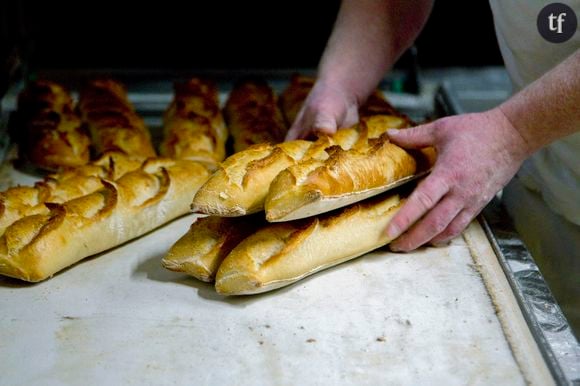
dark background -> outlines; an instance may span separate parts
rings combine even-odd
[[[4,80],[24,62],[32,72],[36,69],[131,68],[158,69],[294,69],[315,67],[329,35],[338,9],[339,1],[294,1],[290,2],[226,1],[172,1],[154,2],[154,6],[137,3],[130,7],[119,1],[39,2],[27,1],[5,2],[0,7],[0,58],[2,62],[2,76]],[[486,0],[462,1],[438,0],[428,23],[417,42],[419,64],[423,67],[498,65],[502,63],[494,33],[492,15]]]

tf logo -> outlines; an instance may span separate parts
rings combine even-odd
[[[575,33],[578,25],[577,22],[577,18],[574,10],[567,5],[560,3],[551,3],[544,7],[540,12],[537,19],[537,27],[539,32],[544,39],[552,43],[561,43],[569,40]]]

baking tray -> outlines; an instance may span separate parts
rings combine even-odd
[[[186,216],[132,242],[81,262],[45,282],[32,285],[0,277],[0,385],[39,384],[190,384],[211,385],[224,382],[244,385],[299,384],[548,384],[569,382],[556,357],[547,355],[546,342],[539,339],[522,300],[493,247],[498,245],[487,223],[473,222],[465,233],[445,248],[425,248],[409,254],[394,254],[382,249],[313,276],[287,288],[256,296],[226,298],[216,294],[211,286],[181,274],[164,270],[159,262],[172,243],[185,232],[195,215]],[[171,80],[186,78],[188,74],[145,74],[125,72],[116,76],[128,85],[129,96],[154,132],[159,132],[160,114],[171,98]],[[420,108],[429,96],[390,95],[393,102],[415,118],[424,113]],[[37,178],[15,170],[6,161],[0,174],[2,184],[27,183]],[[96,73],[63,74],[56,72],[46,76],[73,86],[82,77]],[[246,74],[212,73],[218,81],[224,98],[233,78]],[[280,91],[289,79],[288,74],[267,73],[272,85]],[[3,118],[13,109],[17,86],[3,100]],[[14,154],[6,141],[7,155]]]

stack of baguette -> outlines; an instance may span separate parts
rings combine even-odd
[[[11,133],[14,140],[20,144],[19,149],[20,157],[43,169],[52,170],[83,165],[88,163],[90,155],[89,149],[90,139],[83,129],[80,118],[74,109],[73,101],[69,93],[61,86],[53,82],[41,80],[30,83],[26,89],[19,95],[18,102],[17,122]]]
[[[388,128],[403,128],[409,126],[409,119],[398,113],[394,115],[368,115],[352,128],[341,129],[333,136],[322,135],[315,141],[296,140],[280,144],[257,144],[228,158],[197,192],[192,205],[192,210],[211,216],[194,222],[188,232],[170,250],[162,262],[166,268],[187,273],[201,280],[214,281],[217,292],[228,295],[254,294],[287,285],[315,272],[361,255],[390,242],[383,231],[403,201],[395,194],[380,195],[362,202],[362,200],[386,190],[398,182],[410,178],[433,162],[430,152],[418,153],[420,160],[389,142],[385,132]],[[307,96],[303,90],[313,83],[294,78],[289,90],[284,91],[281,105],[287,118],[294,116],[299,109],[296,95]],[[284,221],[277,224],[268,224],[261,213],[265,208],[268,221]]]
[[[225,146],[228,134],[219,105],[218,91],[213,83],[199,78],[193,78],[183,83],[176,83],[174,88],[175,92],[173,100],[164,115],[164,139],[160,147],[160,152],[163,156],[178,159],[185,159],[202,162],[214,167],[225,158]]]

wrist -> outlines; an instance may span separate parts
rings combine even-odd
[[[487,112],[489,113],[497,124],[497,127],[501,128],[502,132],[500,134],[508,150],[513,157],[521,161],[523,161],[534,153],[537,149],[537,147],[530,143],[527,137],[522,133],[521,128],[517,127],[513,119],[507,114],[503,105],[501,105]]]
[[[357,108],[361,105],[361,100],[357,94],[351,90],[351,88],[344,82],[332,77],[326,78],[318,78],[313,88],[312,92],[322,96],[329,95],[334,99],[334,98],[338,97],[343,100],[347,107],[352,106]]]

